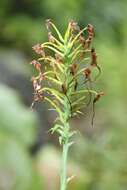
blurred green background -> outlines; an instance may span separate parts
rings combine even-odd
[[[103,71],[101,76],[97,83],[96,88],[104,91],[105,95],[96,106],[96,114],[94,128],[91,128],[90,120],[91,118],[91,110],[84,118],[72,120],[72,125],[81,132],[74,139],[76,142],[70,152],[69,159],[69,175],[73,174],[77,174],[75,178],[69,184],[68,190],[127,190],[127,92],[127,19],[127,0],[105,0],[46,0],[1,0],[0,3],[0,190],[55,190],[59,189],[59,179],[60,151],[56,135],[52,136],[48,133],[48,129],[51,127],[54,116],[52,112],[48,111],[45,104],[37,104],[34,112],[30,111],[30,105],[32,101],[32,88],[30,78],[33,72],[28,64],[35,56],[32,51],[31,47],[35,44],[43,42],[47,39],[45,24],[45,19],[50,18],[56,23],[60,30],[64,32],[68,21],[72,19],[76,20],[82,27],[90,23],[95,26],[95,36],[94,45],[98,53],[98,59]]]

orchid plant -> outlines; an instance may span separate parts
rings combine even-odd
[[[91,44],[94,37],[94,29],[92,25],[88,24],[85,28],[81,29],[78,24],[74,21],[70,21],[63,37],[60,32],[52,21],[51,19],[46,20],[46,25],[48,32],[48,42],[47,42],[33,46],[33,50],[37,53],[39,57],[35,60],[33,60],[30,64],[34,66],[34,67],[37,72],[37,76],[32,77],[32,81],[33,85],[34,93],[33,101],[31,107],[33,108],[34,105],[38,100],[39,102],[46,101],[49,103],[51,108],[57,113],[57,118],[55,119],[53,127],[50,130],[52,134],[55,132],[58,134],[59,142],[62,148],[62,160],[60,176],[60,190],[66,190],[67,184],[70,180],[67,176],[67,158],[69,149],[73,143],[72,138],[75,133],[70,126],[70,119],[84,113],[82,109],[89,105],[86,101],[87,97],[90,97],[90,101],[94,105],[100,98],[103,94],[103,92],[98,92],[89,87],[97,78],[101,71],[100,67],[97,61],[97,56],[95,48],[91,47]],[[98,72],[96,76],[92,73],[95,69]]]

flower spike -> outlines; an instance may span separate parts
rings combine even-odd
[[[40,101],[48,102],[53,111],[57,112],[57,118],[54,123],[54,126],[50,129],[51,133],[57,132],[59,138],[59,142],[62,147],[63,145],[63,166],[62,166],[60,182],[61,190],[65,190],[67,186],[66,165],[67,156],[69,147],[73,144],[71,138],[75,132],[71,131],[70,122],[71,118],[83,113],[85,108],[86,108],[91,104],[93,107],[92,126],[95,113],[94,107],[95,103],[105,94],[102,92],[96,92],[92,87],[98,76],[101,72],[101,68],[98,64],[95,48],[90,48],[94,37],[94,28],[92,24],[89,24],[81,30],[78,23],[72,20],[70,21],[63,37],[51,19],[47,19],[46,22],[46,27],[48,31],[48,41],[44,43],[37,44],[34,46],[32,48],[39,57],[39,58],[33,60],[30,64],[35,68],[37,72],[37,76],[33,76],[31,81],[33,86],[33,101],[31,107],[33,108],[36,102],[42,102]],[[92,80],[94,75],[93,70],[97,68],[99,72],[97,76]],[[84,33],[88,33],[86,38]]]

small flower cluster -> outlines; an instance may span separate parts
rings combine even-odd
[[[67,119],[68,119],[82,112],[81,111],[82,107],[86,106],[85,101],[86,96],[90,94],[94,94],[93,100],[93,104],[99,100],[104,93],[100,92],[98,93],[92,89],[88,88],[87,84],[95,81],[101,72],[100,66],[98,64],[97,59],[97,55],[94,47],[90,47],[94,37],[94,27],[89,23],[85,28],[81,29],[75,21],[70,21],[64,36],[63,37],[57,28],[52,21],[51,19],[46,20],[46,25],[48,32],[48,42],[36,45],[32,48],[39,57],[37,60],[32,60],[31,64],[36,70],[39,74],[35,77],[32,77],[32,80],[34,92],[34,99],[32,105],[33,108],[35,102],[38,101],[47,100],[54,108],[58,112],[61,122],[65,120],[65,113],[69,109]],[[93,77],[92,72],[95,68],[99,71],[96,77]],[[85,37],[84,33],[86,31],[87,37]],[[83,76],[83,85],[81,82]],[[42,82],[45,81],[45,83]]]

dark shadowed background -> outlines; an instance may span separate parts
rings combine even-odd
[[[80,132],[75,137],[75,142],[69,156],[69,175],[76,174],[76,176],[69,184],[68,190],[127,190],[127,92],[127,0],[106,1],[102,0],[20,0],[1,0],[0,3],[0,190],[55,190],[59,189],[59,179],[60,151],[57,136],[51,136],[48,131],[52,124],[54,117],[53,112],[49,111],[46,104],[36,104],[34,113],[29,109],[32,101],[32,86],[30,81],[33,71],[29,63],[36,56],[32,51],[32,46],[38,43],[41,43],[48,39],[45,26],[45,19],[51,18],[63,34],[68,22],[72,19],[76,20],[82,27],[90,23],[94,25],[95,29],[95,37],[93,45],[95,46],[98,53],[98,59],[99,63],[102,68],[102,74],[96,85],[96,89],[105,91],[105,96],[96,104],[96,115],[94,121],[94,127],[91,129],[91,108],[87,109],[87,114],[79,119],[72,120],[72,126]]]

